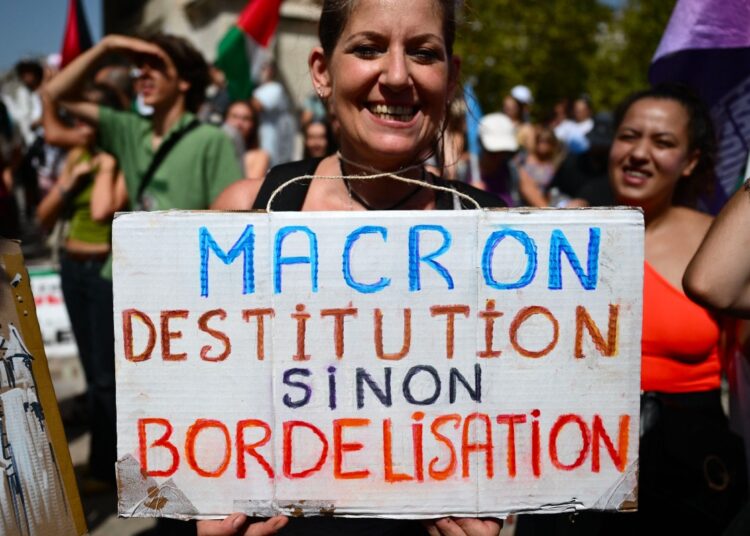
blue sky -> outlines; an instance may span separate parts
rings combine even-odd
[[[67,12],[68,0],[0,0],[0,62],[0,73],[12,67],[19,58],[41,55],[60,51]],[[102,25],[101,0],[82,0],[92,35],[92,39],[97,40],[101,37]]]

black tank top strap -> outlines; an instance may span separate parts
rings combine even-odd
[[[292,162],[273,167],[268,173],[261,186],[252,208],[256,209],[265,210],[273,192],[280,186],[294,178],[307,175],[313,175],[322,158],[316,158]],[[290,185],[283,189],[275,198],[271,209],[277,211],[300,211],[302,207],[310,185],[311,180],[303,180]]]

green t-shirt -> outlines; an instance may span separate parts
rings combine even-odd
[[[149,210],[164,210],[173,209],[196,210],[207,209],[213,200],[228,186],[243,176],[234,148],[229,138],[218,128],[208,125],[200,125],[184,135],[165,157],[157,169],[144,194]],[[118,111],[100,105],[99,109],[98,144],[103,150],[115,156],[124,174],[128,194],[132,206],[136,199],[140,183],[154,156],[155,152],[151,145],[152,133],[150,120],[132,112]],[[194,118],[193,114],[185,112],[163,139],[162,143]],[[111,280],[111,261],[102,268],[102,276]]]
[[[188,210],[206,209],[215,198],[229,185],[243,176],[231,140],[219,129],[209,125],[200,125],[184,135],[161,162],[143,195],[149,210],[183,209]],[[150,120],[131,112],[114,110],[101,106],[99,110],[98,142],[101,148],[115,156],[125,176],[127,190],[132,204],[136,199],[139,185],[154,156],[155,152],[151,145],[152,133]],[[163,142],[194,118],[193,114],[185,112],[164,138]]]

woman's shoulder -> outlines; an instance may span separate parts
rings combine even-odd
[[[234,210],[243,211],[252,209],[253,205],[263,181],[263,179],[254,179],[242,179],[235,182],[230,185],[221,192],[213,202],[211,206],[211,210]]]
[[[688,231],[694,236],[700,236],[702,238],[707,232],[714,218],[710,215],[691,208],[683,207],[673,207],[673,221],[675,225],[679,225],[681,229]]]

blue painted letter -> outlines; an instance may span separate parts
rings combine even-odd
[[[200,227],[199,232],[200,264],[200,275],[201,297],[207,297],[209,293],[209,286],[208,265],[210,248],[225,265],[232,263],[239,255],[243,253],[243,294],[249,294],[254,292],[254,271],[253,266],[254,234],[253,225],[247,225],[240,237],[226,254],[214,239],[206,227]]]
[[[448,285],[448,289],[454,289],[454,284],[453,279],[445,267],[434,260],[437,257],[445,253],[449,248],[452,242],[452,238],[447,229],[439,225],[418,225],[410,228],[409,235],[409,287],[410,291],[417,291],[421,289],[421,278],[419,264],[422,262],[428,265],[444,278]],[[423,231],[432,231],[440,233],[443,238],[443,243],[436,251],[422,257],[420,251],[420,233]]]
[[[375,293],[387,287],[390,283],[390,278],[381,277],[376,283],[369,284],[365,283],[361,283],[354,280],[351,273],[351,262],[350,258],[351,250],[354,244],[362,234],[380,234],[385,242],[387,239],[387,229],[379,226],[364,226],[358,228],[348,235],[345,244],[343,254],[343,267],[342,269],[344,278],[348,286],[362,293]]]
[[[587,273],[584,274],[579,260],[562,231],[558,229],[553,230],[550,242],[549,265],[549,277],[548,288],[558,290],[562,288],[561,257],[564,251],[572,268],[585,290],[595,290],[598,282],[598,264],[600,237],[600,228],[592,227],[589,231],[588,256],[587,263]]]
[[[280,229],[276,234],[274,248],[274,290],[276,294],[280,293],[282,288],[281,279],[281,269],[282,265],[300,264],[310,264],[312,292],[317,292],[318,288],[318,249],[317,238],[314,232],[305,226],[288,226]],[[297,232],[302,232],[308,237],[310,245],[309,246],[310,252],[309,256],[305,256],[283,257],[281,253],[283,242],[287,236]]]
[[[537,267],[537,251],[535,243],[525,232],[506,228],[493,232],[488,238],[483,251],[482,260],[482,268],[485,282],[489,287],[501,290],[522,288],[528,285],[533,279],[535,275]],[[495,250],[497,246],[506,236],[512,237],[524,246],[525,253],[527,257],[526,271],[516,282],[504,283],[496,281],[492,272],[492,261]]]

